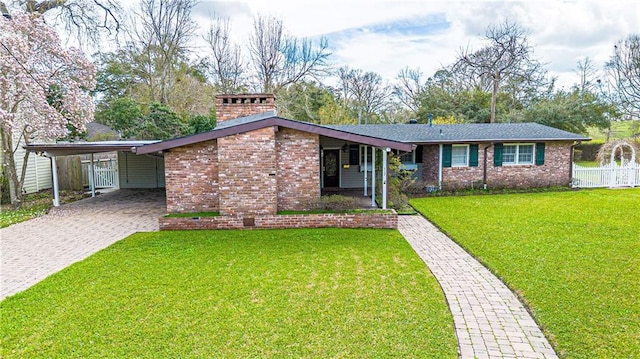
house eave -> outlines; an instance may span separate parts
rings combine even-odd
[[[534,142],[564,142],[568,141],[572,142],[583,141],[590,141],[592,138],[510,138],[506,139],[495,138],[491,139],[462,139],[432,140],[428,140],[411,142],[419,145],[434,144],[446,144],[469,143],[511,143]]]
[[[158,142],[159,141],[103,141],[99,142],[85,142],[63,143],[35,144],[29,144],[22,147],[28,152],[37,153],[46,153],[52,156],[59,156],[76,155],[96,153],[113,152],[132,152],[134,148]]]

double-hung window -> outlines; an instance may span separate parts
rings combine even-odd
[[[503,148],[502,157],[502,164],[509,165],[529,165],[534,164],[534,144],[504,144]]]
[[[451,154],[451,167],[465,167],[469,165],[469,145],[452,145]]]

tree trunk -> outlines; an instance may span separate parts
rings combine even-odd
[[[495,123],[496,121],[496,110],[497,96],[499,88],[499,82],[500,82],[499,78],[495,77],[494,77],[492,82],[493,82],[492,96],[491,98],[490,119],[490,123]]]
[[[22,191],[28,158],[29,153],[27,151],[23,160],[22,176],[22,180],[19,180],[15,161],[12,135],[3,129],[0,129],[0,133],[2,138],[2,149],[4,153],[3,159],[4,161],[3,165],[6,168],[9,181],[9,188],[11,203],[15,208],[20,208],[23,201],[23,195]]]

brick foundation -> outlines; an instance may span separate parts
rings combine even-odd
[[[374,228],[397,229],[398,218],[396,213],[358,213],[356,214],[306,214],[284,215],[265,215],[252,217],[232,216],[204,217],[196,218],[173,218],[163,217],[159,218],[160,230],[197,230],[220,229],[275,229],[298,228]]]

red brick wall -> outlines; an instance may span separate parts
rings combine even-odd
[[[165,168],[167,211],[171,213],[209,211],[218,211],[218,184],[217,147],[215,141],[208,141],[192,145],[175,148],[165,154]]]
[[[323,214],[277,215],[270,215],[251,217],[250,225],[245,225],[247,217],[235,216],[201,217],[196,219],[190,218],[170,218],[164,217],[160,218],[160,230],[167,230],[223,229],[262,229],[267,228],[271,229],[294,228],[322,228],[326,227],[335,228],[378,228],[397,229],[397,214],[371,213],[373,214]]]
[[[312,205],[320,196],[319,161],[319,135],[284,128],[280,128],[276,135],[276,149],[278,161],[277,166],[277,186],[278,210],[305,210],[312,209]]]
[[[571,181],[571,150],[572,142],[547,142],[545,147],[545,164],[541,166],[531,165],[520,165],[514,166],[504,165],[500,167],[493,167],[493,149],[488,150],[488,158],[489,168],[488,185],[491,187],[520,188],[556,186],[569,186]]]
[[[422,180],[430,185],[438,185],[438,177],[439,155],[439,145],[423,145],[423,169]]]
[[[463,188],[470,188],[474,181],[474,187],[483,182],[484,148],[490,146],[487,152],[487,184],[489,188],[525,188],[555,186],[569,186],[571,178],[570,169],[571,164],[570,157],[572,142],[547,142],[545,147],[545,164],[540,166],[532,165],[505,165],[494,168],[493,161],[493,146],[484,144],[479,144],[479,167],[455,167],[443,168],[442,179],[444,189]],[[438,185],[439,145],[424,145],[422,179],[429,184]]]
[[[216,96],[216,118],[218,122],[221,122],[232,119],[261,113],[269,111],[274,111],[276,108],[274,95],[270,94],[238,94],[236,95],[220,95]]]
[[[218,149],[220,208],[221,215],[255,215],[276,214],[277,206],[276,161],[277,163],[275,132],[273,127],[265,128],[229,136],[218,139]]]

